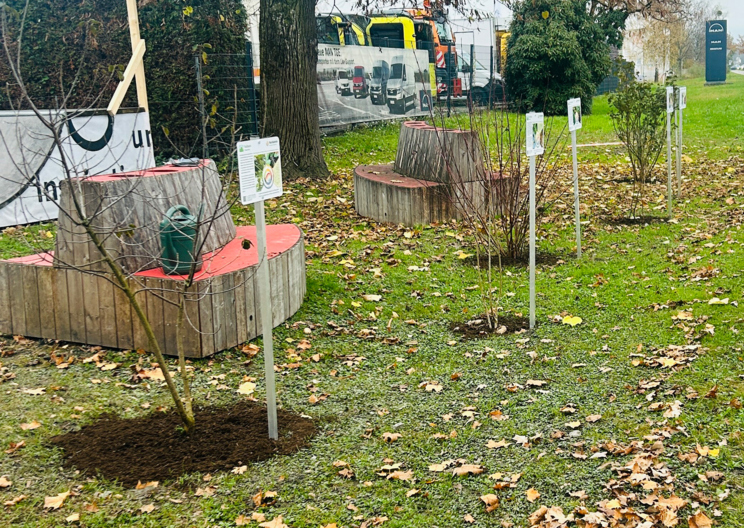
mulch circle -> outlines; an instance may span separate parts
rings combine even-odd
[[[501,314],[498,319],[498,324],[493,327],[489,327],[488,320],[484,314],[464,322],[454,322],[450,324],[450,330],[455,333],[469,339],[511,334],[529,330],[529,318],[518,316],[511,314]]]
[[[180,417],[173,411],[165,413],[157,412],[140,418],[125,419],[111,415],[104,415],[95,422],[76,431],[53,437],[50,443],[63,449],[65,466],[77,469],[90,475],[98,474],[127,486],[135,486],[138,482],[157,481],[162,482],[192,472],[211,473],[227,470],[278,455],[290,454],[308,445],[309,440],[317,431],[312,420],[285,410],[278,410],[279,438],[276,442],[268,438],[267,410],[264,406],[248,401],[225,407],[207,407],[195,409],[196,429],[189,435],[182,430]]]

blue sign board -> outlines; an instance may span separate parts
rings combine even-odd
[[[706,22],[706,81],[710,83],[717,82],[725,82],[727,70],[727,20],[714,20]]]

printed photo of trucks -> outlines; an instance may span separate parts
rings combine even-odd
[[[411,65],[406,56],[402,55],[396,55],[393,59],[391,66],[391,71],[387,86],[387,104],[391,113],[402,114],[406,113],[409,103],[416,107],[416,98],[417,92],[415,80],[415,66]]]
[[[390,68],[388,62],[383,60],[379,60],[374,62],[372,71],[372,75],[369,87],[372,105],[381,105],[386,104],[387,100],[386,91],[387,93],[387,86],[390,75]]]

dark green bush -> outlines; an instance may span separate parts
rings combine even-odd
[[[607,31],[587,14],[586,0],[532,0],[519,3],[515,6],[508,47],[505,75],[505,81],[511,97],[524,111],[542,111],[549,115],[565,115],[567,111],[566,100],[581,96],[584,113],[590,113],[593,96],[598,85],[608,73],[611,65]]]
[[[146,43],[145,64],[152,131],[157,154],[164,156],[181,153],[198,155],[201,151],[198,138],[200,130],[194,60],[194,54],[245,53],[246,14],[241,0],[138,0],[141,34]],[[38,107],[57,107],[75,79],[77,83],[67,104],[67,108],[105,108],[131,55],[125,0],[30,0],[23,33],[21,62],[25,84]],[[0,52],[0,107],[7,110],[19,100],[18,88],[10,73],[5,54]],[[7,0],[8,36],[17,38],[25,0]],[[134,81],[123,106],[136,107]],[[163,133],[163,126],[167,129],[174,148]]]

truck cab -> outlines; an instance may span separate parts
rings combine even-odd
[[[363,28],[361,27],[347,15],[335,14],[318,14],[316,17],[316,27],[318,43],[346,46],[347,45],[359,45],[363,46],[367,44],[365,32]]]
[[[390,75],[390,67],[387,61],[382,60],[378,60],[373,63],[372,75],[369,84],[369,88],[370,98],[373,105],[379,105],[386,104],[387,100],[387,88]]]
[[[408,64],[404,56],[398,55],[393,58],[390,70],[390,77],[387,84],[387,104],[391,113],[399,113],[404,114],[407,110],[410,102],[415,106],[416,100],[415,69],[415,65]]]
[[[336,93],[340,95],[350,95],[352,92],[352,73],[349,69],[341,68],[336,71],[335,85]]]
[[[353,74],[352,82],[353,86],[353,91],[355,98],[366,97],[369,93],[369,87],[367,75],[364,66],[359,65],[354,67]]]

